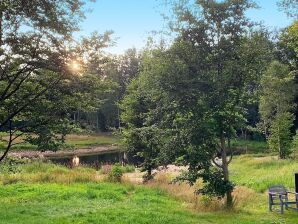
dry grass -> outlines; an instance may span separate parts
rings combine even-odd
[[[221,211],[226,209],[225,204],[225,200],[214,197],[210,197],[196,194],[195,191],[203,183],[197,182],[193,187],[184,182],[180,183],[172,183],[173,178],[177,176],[177,172],[174,173],[163,171],[157,173],[154,179],[145,184],[147,186],[151,188],[160,189],[164,191],[168,194],[177,199],[183,201],[187,207],[193,209],[193,210],[203,212],[201,211],[208,212]],[[233,211],[237,211],[242,209],[248,205],[254,203],[258,197],[257,193],[250,189],[246,187],[236,187],[233,193],[234,201]],[[134,184],[142,184],[142,173],[138,173],[128,174],[122,178],[123,183]]]

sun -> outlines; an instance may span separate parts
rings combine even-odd
[[[80,64],[76,61],[72,61],[71,66],[72,70],[77,71],[81,70],[80,69]]]

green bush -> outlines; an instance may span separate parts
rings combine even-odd
[[[135,167],[132,165],[126,165],[122,167],[121,167],[123,171],[123,173],[130,173],[135,171]]]
[[[123,175],[124,171],[120,164],[115,164],[112,168],[110,173],[108,175],[108,180],[111,182],[121,182],[121,179]]]
[[[0,163],[0,171],[3,175],[5,173],[9,174],[14,173],[19,173],[21,170],[21,165],[26,163],[26,161],[24,160],[12,157],[7,157],[4,161]]]

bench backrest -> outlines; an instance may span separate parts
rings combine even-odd
[[[287,192],[287,190],[284,186],[278,185],[275,186],[271,186],[269,189],[269,193],[286,194]]]

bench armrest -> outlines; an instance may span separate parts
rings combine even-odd
[[[298,195],[298,193],[294,192],[287,191],[288,194],[291,194]]]
[[[285,195],[289,192],[282,193],[278,193],[268,192],[270,196],[271,195],[277,196],[281,195]]]

